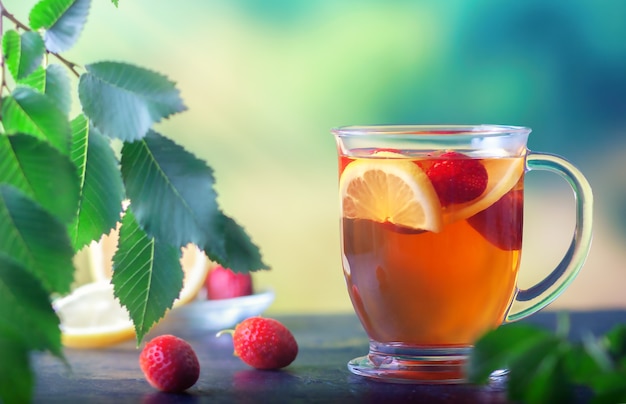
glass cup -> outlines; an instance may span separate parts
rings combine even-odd
[[[559,156],[529,151],[526,146],[530,128],[490,125],[428,126],[355,126],[332,129],[338,146],[341,219],[341,249],[344,274],[349,295],[356,313],[370,340],[369,354],[349,361],[348,367],[354,373],[383,381],[413,383],[462,383],[465,363],[475,341],[484,333],[506,323],[522,319],[544,308],[564,291],[577,275],[589,251],[592,235],[592,191],[586,179],[574,166]],[[543,169],[559,174],[572,186],[576,202],[576,223],[570,247],[558,266],[536,285],[524,290],[518,289],[517,280],[522,248],[524,181],[525,172]]]

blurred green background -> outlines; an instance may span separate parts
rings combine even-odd
[[[78,45],[66,54],[70,60],[83,64],[104,60],[126,61],[158,71],[175,81],[189,110],[159,125],[158,130],[208,162],[215,170],[220,203],[225,211],[243,225],[261,249],[272,270],[254,275],[258,288],[272,287],[278,294],[271,313],[351,311],[340,266],[335,143],[328,130],[336,126],[358,124],[425,123],[498,123],[533,127],[529,148],[564,155],[588,175],[596,196],[594,246],[581,275],[551,308],[588,308],[626,306],[626,165],[626,2],[619,0],[529,0],[525,2],[373,0],[187,0],[183,1],[121,0],[117,10],[108,0],[93,0],[89,21]],[[572,194],[565,182],[553,175],[531,173],[527,181],[526,227],[521,286],[529,285],[558,263],[571,238],[574,214]],[[33,1],[5,0],[5,6],[24,21]]]

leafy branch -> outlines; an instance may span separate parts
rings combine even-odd
[[[77,42],[88,17],[91,0],[39,0],[30,11],[28,23],[22,22],[9,12],[0,0],[1,75],[0,190],[0,364],[0,402],[29,402],[32,393],[33,375],[28,359],[31,351],[47,351],[63,360],[59,320],[51,305],[51,297],[69,292],[75,271],[72,259],[77,252],[120,224],[120,236],[113,264],[114,274],[112,281],[117,299],[127,308],[134,323],[138,343],[173,304],[182,286],[181,248],[193,243],[212,260],[240,272],[267,269],[259,250],[242,227],[223,212],[217,202],[212,168],[170,139],[152,129],[155,124],[187,109],[174,82],[157,72],[131,64],[105,61],[86,64],[82,69],[61,55]],[[71,118],[72,92],[77,92],[82,112]],[[130,205],[123,216],[122,203],[129,199]],[[4,20],[13,23],[14,28],[5,29]],[[49,62],[48,55],[53,55],[60,64]]]

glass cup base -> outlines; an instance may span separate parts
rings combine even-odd
[[[371,341],[369,354],[364,356],[355,358],[348,362],[348,369],[353,373],[379,382],[414,384],[466,384],[465,371],[468,356],[471,348],[450,348],[426,349],[376,343]],[[493,373],[490,378],[489,386],[493,387],[504,386],[509,371],[500,370]]]

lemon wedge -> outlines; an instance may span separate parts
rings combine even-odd
[[[112,345],[135,337],[135,332],[133,324],[126,309],[122,307],[118,300],[114,297],[113,286],[109,281],[98,281],[83,285],[76,289],[72,293],[53,302],[53,307],[60,319],[63,345],[68,347],[79,348],[97,348]]]
[[[383,159],[356,160],[347,165],[341,176],[339,185],[344,217],[366,219],[378,222],[389,222],[393,224],[419,230],[440,231],[442,226],[441,206],[436,193],[429,179],[419,166],[406,159]]]
[[[443,221],[445,224],[468,218],[492,205],[513,188],[517,184],[524,172],[524,158],[517,157],[515,158],[492,158],[481,160],[487,171],[488,177],[488,182],[484,191],[478,198],[471,201],[459,204],[450,204],[443,212]]]

